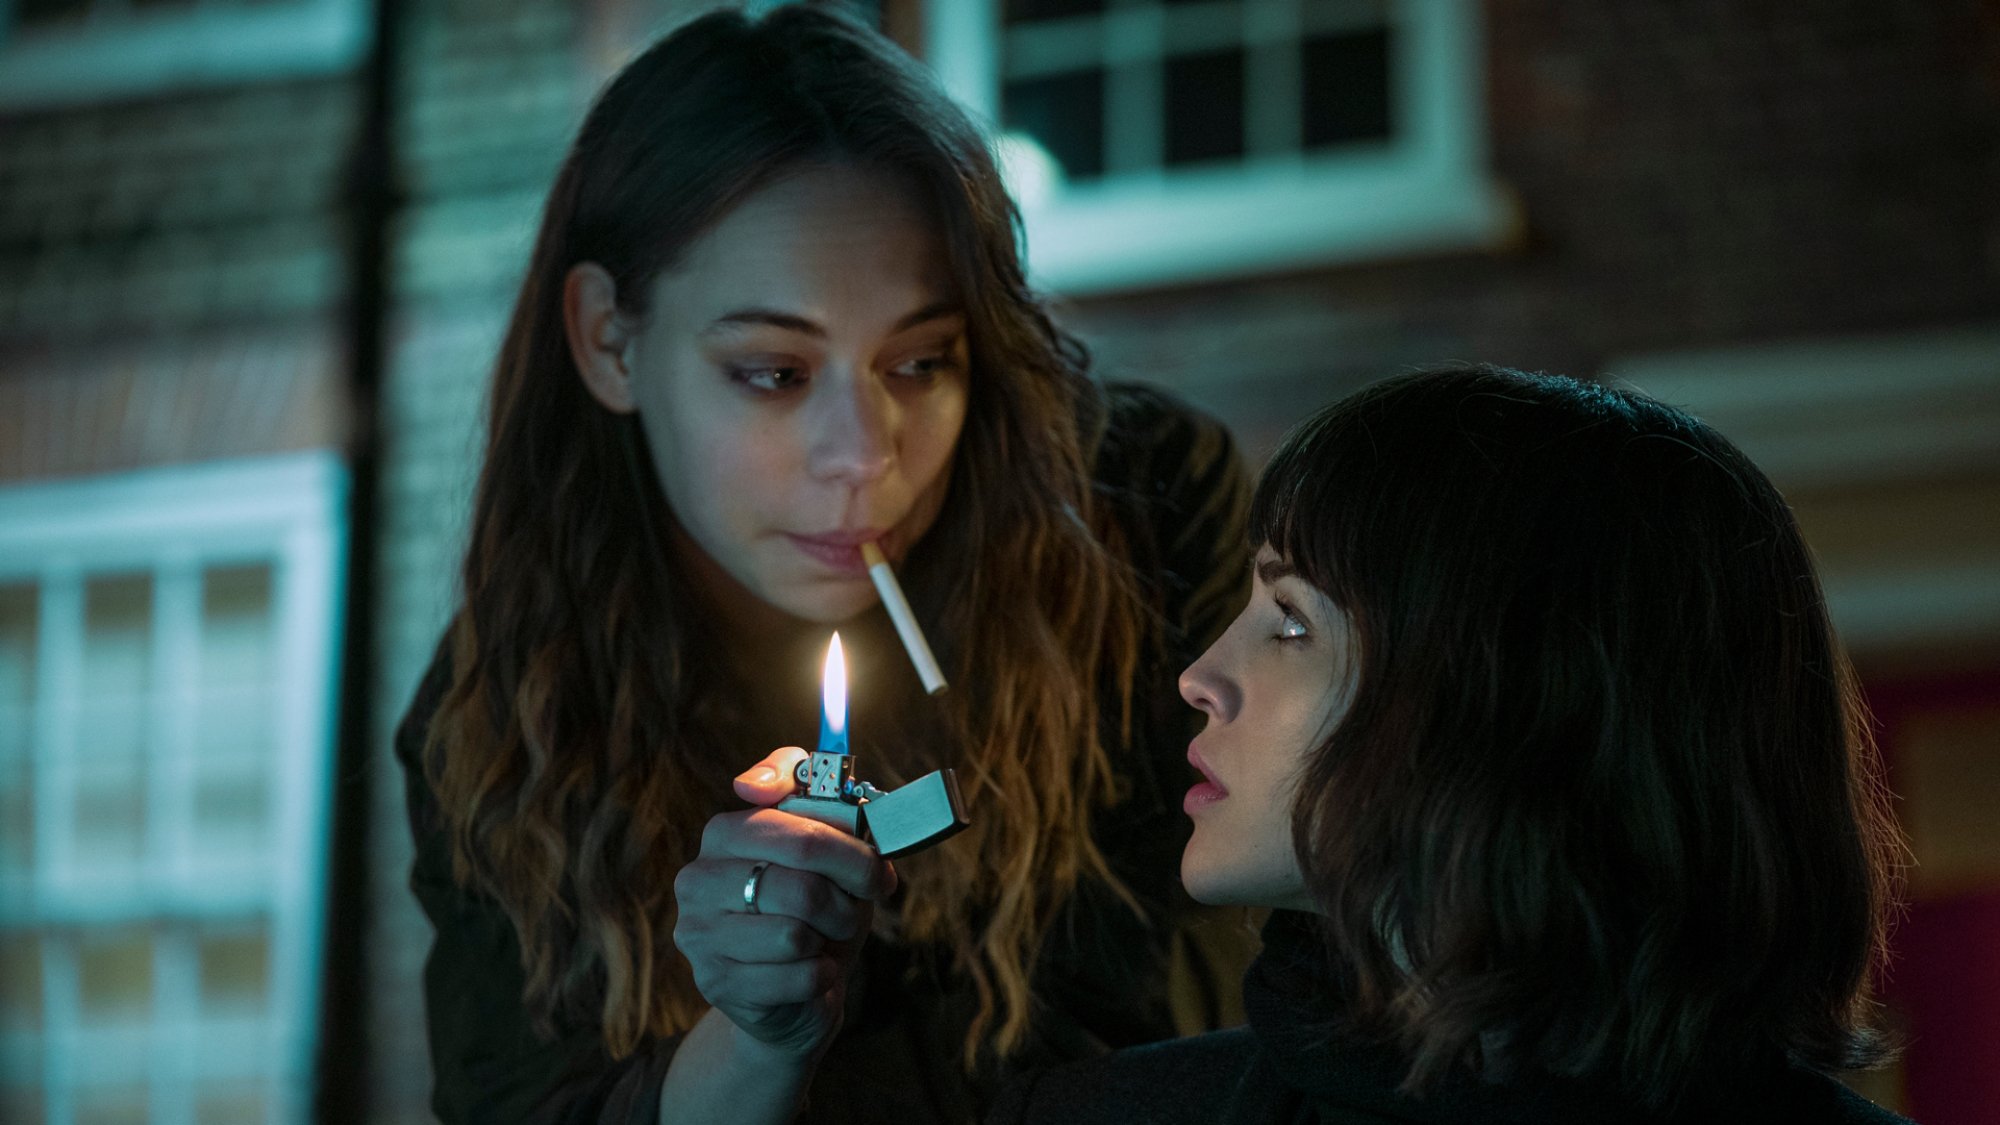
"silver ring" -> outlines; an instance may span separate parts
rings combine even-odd
[[[742,897],[747,914],[761,914],[757,900],[761,885],[761,880],[766,870],[770,865],[766,861],[753,864],[743,888]]]

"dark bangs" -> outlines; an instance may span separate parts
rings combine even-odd
[[[1351,601],[1335,576],[1346,572],[1345,551],[1351,544],[1332,542],[1338,531],[1355,525],[1371,489],[1340,487],[1335,482],[1351,481],[1368,471],[1343,440],[1358,403],[1352,399],[1320,412],[1290,432],[1260,474],[1249,513],[1249,539],[1253,549],[1266,543],[1295,567],[1302,578],[1351,613]]]

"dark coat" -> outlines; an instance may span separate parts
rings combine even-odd
[[[1776,1059],[1727,1083],[1710,1087],[1669,1115],[1651,1114],[1613,1089],[1571,1080],[1537,1076],[1495,1085],[1464,1074],[1450,1075],[1421,1099],[1397,1091],[1406,1067],[1391,1049],[1328,1031],[1325,961],[1303,916],[1278,911],[1265,929],[1266,947],[1245,978],[1244,998],[1250,1026],[1130,1049],[1018,1080],[1003,1091],[988,1118],[988,1125],[1383,1125],[1409,1122],[1460,1125],[1549,1125],[1590,1122],[1628,1125],[1717,1125],[1728,1121],[1770,1125],[1909,1125],[1906,1119],[1874,1105],[1825,1075]]]

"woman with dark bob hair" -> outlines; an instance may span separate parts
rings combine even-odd
[[[1159,394],[1094,382],[1083,349],[1054,325],[1023,280],[1016,214],[982,136],[921,68],[886,39],[835,11],[795,4],[754,19],[730,10],[697,18],[641,54],[600,93],[556,178],[499,356],[458,609],[398,736],[417,848],[412,887],[437,930],[424,978],[438,1115],[448,1122],[739,1122],[790,1120],[975,1121],[1010,1072],[1167,1037],[1217,1017],[1170,1001],[1169,967],[1198,929],[1171,869],[1187,828],[1174,805],[1182,751],[1198,719],[1173,696],[1170,676],[1224,628],[1248,582],[1238,560],[1249,482],[1223,429]],[[808,818],[742,804],[791,785],[756,757],[818,731],[820,658],[836,625],[852,662],[851,734],[867,780],[886,787],[954,767],[972,825],[943,846],[888,863],[865,841]],[[935,698],[922,689],[863,565],[870,545],[894,566],[952,687]]]
[[[1188,755],[1201,778],[1184,801],[1194,825],[1181,876],[1197,900],[1275,907],[1244,988],[1250,1026],[1071,1065],[1010,1088],[991,1120],[1080,1122],[1885,1122],[1901,1120],[1849,1092],[1826,1073],[1881,1060],[1864,993],[1881,941],[1893,841],[1864,720],[1806,547],[1783,499],[1741,452],[1701,421],[1636,393],[1482,366],[1391,378],[1323,411],[1293,432],[1264,473],[1252,504],[1253,600],[1180,681],[1182,695],[1207,718]]]

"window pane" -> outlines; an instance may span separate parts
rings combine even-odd
[[[11,763],[0,762],[5,775],[0,775],[0,886],[19,886],[31,882],[34,860],[35,808],[33,797],[33,775],[31,765],[26,759],[16,758]]]
[[[253,851],[268,845],[270,804],[268,772],[256,764],[219,767],[205,764],[197,771],[194,794],[193,825],[194,849],[208,859],[248,859]]]
[[[260,1016],[266,1014],[269,990],[269,940],[264,928],[258,928],[238,931],[214,932],[200,936],[198,947],[201,1011],[204,1017]]]
[[[152,579],[144,574],[93,579],[85,585],[85,614],[80,691],[75,706],[75,768],[71,834],[74,868],[85,875],[125,873],[137,868],[144,856],[146,816],[145,751],[152,640]]]
[[[1389,33],[1385,27],[1369,30],[1309,38],[1302,45],[1302,117],[1305,148],[1314,148],[1385,139],[1390,136]]]
[[[207,689],[196,701],[191,822],[191,848],[205,861],[243,861],[270,843],[271,789],[276,740],[273,704],[268,688]]]
[[[77,869],[89,873],[111,873],[128,871],[141,863],[145,852],[146,814],[146,790],[143,770],[111,763],[102,768],[79,769],[74,797],[73,862]]]
[[[151,1013],[153,986],[153,937],[148,929],[85,932],[78,940],[79,1016],[86,1025],[126,1024],[144,1022]]]
[[[0,885],[27,881],[31,873],[34,827],[32,737],[34,718],[34,670],[37,643],[38,589],[30,583],[0,584]]]
[[[205,1125],[262,1125],[270,1119],[265,1090],[261,1084],[249,1083],[217,1084],[206,1085],[198,1095],[195,1119]]]
[[[0,1030],[11,1033],[35,1033],[40,1030],[42,1019],[42,951],[40,941],[32,934],[15,933],[0,942]]]
[[[1105,73],[1101,68],[1010,83],[1003,89],[1003,127],[1032,135],[1061,165],[1066,176],[1074,181],[1103,175],[1103,133]]]
[[[83,690],[91,701],[142,694],[147,688],[149,679],[152,602],[152,582],[148,574],[92,579],[86,586],[86,634],[84,640]]]
[[[76,1125],[145,1125],[148,1120],[147,1090],[142,1086],[119,1086],[110,1088],[83,1087],[74,1092]]]
[[[1104,0],[1005,0],[1002,11],[1003,22],[1010,24],[1029,21],[1053,19],[1101,12],[1105,6]]]
[[[1165,63],[1166,105],[1164,160],[1169,166],[1241,157],[1245,150],[1244,102],[1245,57],[1241,49],[1168,58]]]
[[[29,708],[34,696],[34,670],[37,640],[37,589],[33,584],[0,584],[0,710]],[[8,733],[0,729],[0,754],[11,748],[4,740]]]
[[[271,567],[265,565],[211,569],[204,574],[200,679],[205,686],[260,684],[268,681],[273,674]]]
[[[76,864],[82,870],[114,870],[138,865],[143,855],[146,817],[145,756],[153,622],[153,582],[148,574],[100,577],[86,582],[81,689],[75,712],[76,728],[73,838]]]

